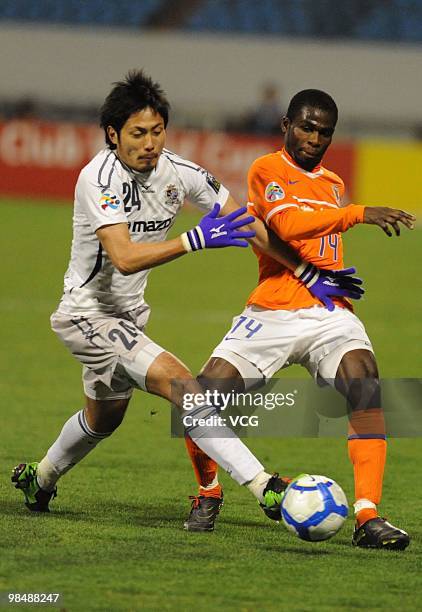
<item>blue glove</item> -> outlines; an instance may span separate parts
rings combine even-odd
[[[363,282],[360,278],[352,276],[356,271],[355,267],[339,270],[322,270],[311,264],[302,263],[294,272],[295,276],[303,282],[313,296],[320,300],[329,311],[333,311],[335,307],[331,297],[344,297],[359,300],[365,292],[362,286]]]
[[[226,216],[218,217],[221,206],[216,202],[212,211],[202,218],[198,225],[181,236],[184,245],[187,251],[197,251],[206,248],[219,248],[231,246],[244,247],[248,246],[247,238],[251,238],[255,236],[256,232],[252,230],[244,231],[235,231],[240,228],[253,223],[255,219],[252,215],[242,219],[237,218],[247,213],[247,208],[243,207],[230,213]]]

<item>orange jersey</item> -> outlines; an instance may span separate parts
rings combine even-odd
[[[301,258],[323,269],[343,269],[343,249],[341,233],[356,224],[363,221],[364,206],[352,205],[341,208],[341,199],[344,193],[344,183],[336,174],[320,166],[309,172],[298,166],[284,149],[258,158],[251,166],[248,176],[248,196],[251,204],[250,211],[259,218],[281,238],[295,249]],[[270,309],[292,309],[305,308],[321,304],[295,276],[291,271],[268,255],[254,249],[259,261],[259,284],[249,297],[247,304],[254,304]],[[336,305],[352,309],[349,301],[344,298],[333,298]]]

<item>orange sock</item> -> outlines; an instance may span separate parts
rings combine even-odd
[[[189,436],[185,436],[185,442],[188,453],[190,457],[197,482],[199,486],[199,494],[208,497],[222,497],[222,489],[218,482],[218,464],[201,450]]]
[[[355,410],[351,416],[349,426],[348,446],[349,456],[354,468],[355,498],[359,509],[356,515],[358,526],[379,515],[375,506],[381,502],[383,478],[386,456],[385,424],[382,409]]]
[[[357,512],[355,516],[356,522],[359,527],[365,523],[369,520],[377,517],[378,513],[376,509],[370,508],[365,508]]]

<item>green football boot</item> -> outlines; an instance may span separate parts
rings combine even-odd
[[[264,499],[264,503],[260,503],[260,506],[267,517],[275,521],[282,521],[280,504],[286,490],[293,479],[285,477],[279,477],[279,473],[274,473],[272,477],[269,480],[263,492]]]
[[[12,470],[11,482],[15,484],[15,488],[23,491],[25,498],[25,504],[30,511],[37,512],[49,512],[49,503],[51,499],[56,497],[57,493],[57,488],[50,492],[48,492],[40,488],[37,478],[37,462],[31,463],[21,463]]]
[[[286,490],[289,485],[303,476],[308,475],[303,473],[294,478],[280,477],[278,473],[274,473],[272,477],[269,480],[263,492],[264,499],[264,503],[260,503],[260,506],[268,518],[278,522],[282,520],[281,509],[280,505]]]

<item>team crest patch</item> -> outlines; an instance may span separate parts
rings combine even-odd
[[[265,199],[269,202],[274,202],[278,200],[281,200],[285,198],[285,193],[281,186],[276,182],[270,182],[267,186],[265,190]]]
[[[340,189],[338,185],[334,185],[332,188],[335,200],[338,205],[340,205]]]
[[[106,193],[103,193],[100,199],[100,205],[103,210],[107,210],[109,208],[113,210],[115,210],[119,207],[121,202],[120,201],[117,197],[117,196],[109,192],[104,192]]]
[[[207,172],[206,175],[206,180],[210,187],[214,190],[216,194],[218,194],[220,190],[221,184],[214,176]]]
[[[166,187],[165,194],[165,200],[166,204],[170,205],[174,205],[178,203],[179,199],[179,193],[178,189],[175,184],[171,184]]]

